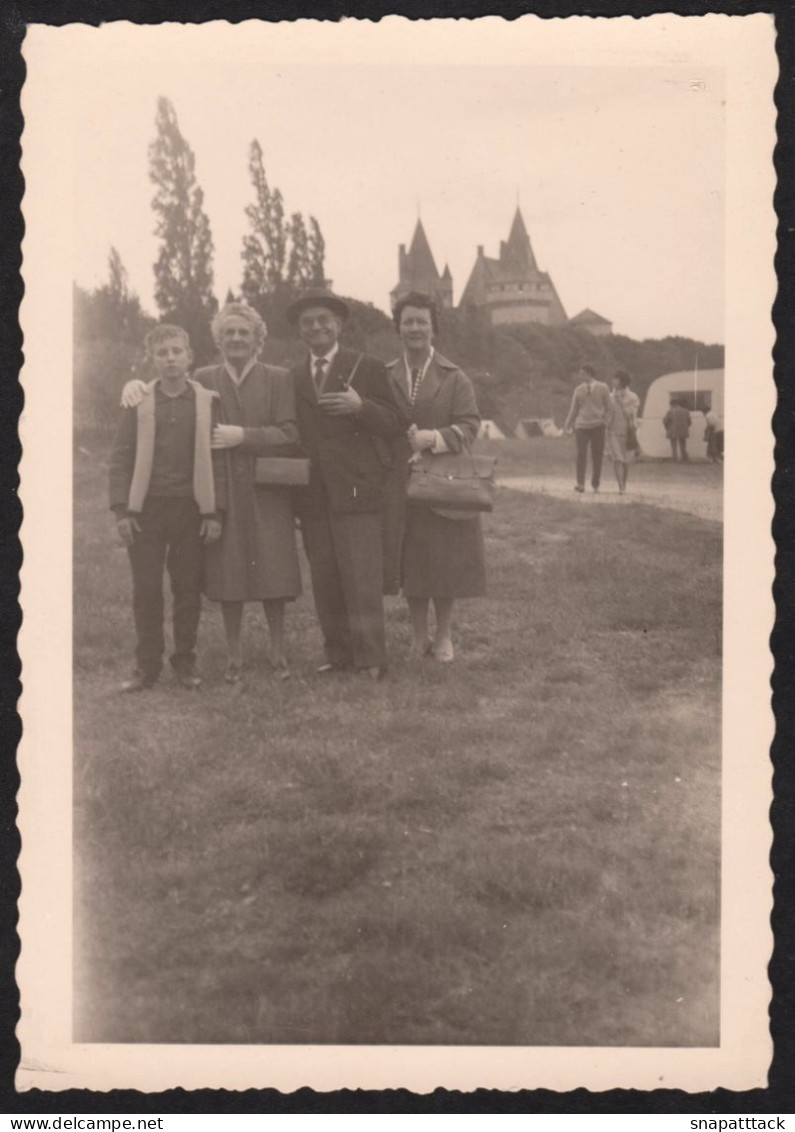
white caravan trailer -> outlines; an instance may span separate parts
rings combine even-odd
[[[722,428],[724,409],[724,369],[712,369],[697,372],[687,371],[663,375],[652,382],[647,391],[639,424],[639,440],[643,454],[653,457],[670,457],[670,445],[665,433],[663,419],[674,399],[681,401],[691,413],[691,430],[688,445],[689,455],[703,458],[706,454],[706,443],[703,438],[705,429],[703,410],[711,409],[717,413]]]

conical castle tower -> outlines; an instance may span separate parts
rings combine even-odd
[[[390,296],[393,309],[401,297],[413,291],[420,291],[431,295],[441,308],[451,308],[453,304],[453,283],[449,267],[445,265],[443,272],[439,274],[422,222],[418,219],[411,245],[407,253],[405,244],[399,245],[399,279]]]
[[[533,322],[553,326],[566,325],[567,316],[549,274],[540,270],[537,264],[521,211],[517,206],[507,241],[500,242],[499,258],[486,257],[482,244],[478,246],[476,260],[458,306],[487,309],[491,324]]]

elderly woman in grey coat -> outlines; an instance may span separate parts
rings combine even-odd
[[[401,508],[395,499],[390,510],[392,528],[385,531],[385,545],[400,556],[400,578],[411,615],[414,655],[431,655],[442,663],[453,661],[452,620],[455,599],[482,596],[485,592],[485,554],[480,517],[475,513],[453,513],[409,502]],[[394,319],[405,353],[388,367],[390,382],[409,424],[402,452],[397,452],[393,489],[405,497],[406,466],[413,454],[457,452],[475,442],[480,420],[472,382],[458,367],[434,350],[432,340],[438,329],[435,304],[429,296],[415,291],[401,299],[394,309]],[[431,601],[435,612],[435,635],[429,632],[429,614]]]
[[[213,334],[222,356],[221,364],[197,369],[193,378],[219,395],[223,422],[213,430],[213,448],[227,449],[229,498],[222,538],[206,554],[205,596],[221,603],[228,653],[225,681],[236,684],[243,668],[241,633],[243,608],[246,601],[262,601],[269,630],[271,665],[282,678],[290,674],[284,648],[285,603],[296,598],[301,591],[292,500],[288,488],[255,483],[255,457],[295,454],[299,445],[292,380],[286,370],[261,363],[258,358],[267,334],[264,320],[246,303],[226,303],[213,322]],[[122,402],[131,404],[141,394],[141,383],[127,383]]]

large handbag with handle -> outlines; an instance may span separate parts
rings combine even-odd
[[[496,488],[495,473],[496,458],[476,455],[464,447],[460,452],[432,455],[426,451],[422,453],[419,460],[411,464],[406,496],[411,503],[427,505],[433,509],[462,513],[489,512],[493,510],[493,501]]]
[[[309,471],[310,463],[308,459],[303,457],[258,457],[255,461],[255,469],[254,482],[261,485],[291,487],[307,486],[309,482]]]

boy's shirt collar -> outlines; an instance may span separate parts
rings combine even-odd
[[[155,397],[161,399],[169,399],[173,400],[183,397],[193,397],[194,393],[189,380],[186,380],[185,388],[178,394],[172,395],[166,393],[162,386],[162,383],[158,378],[155,383]]]

